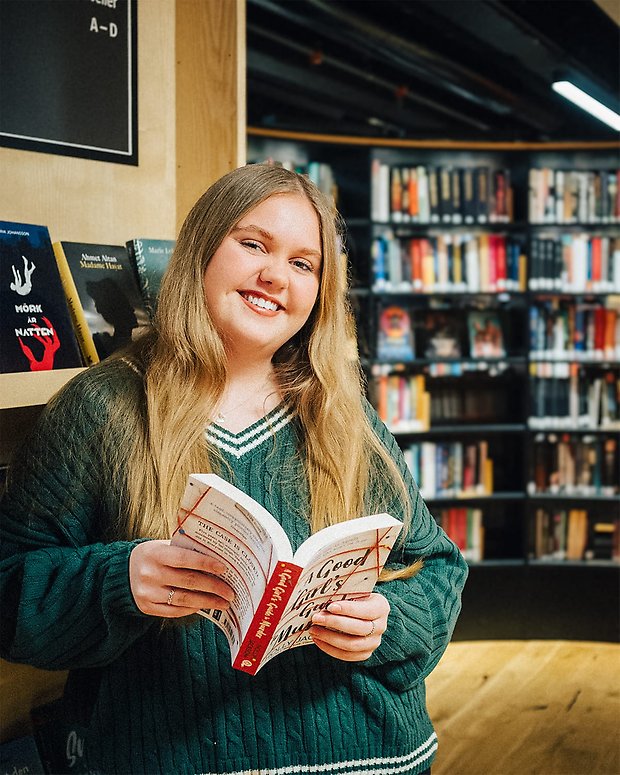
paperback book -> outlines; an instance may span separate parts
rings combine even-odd
[[[153,318],[156,310],[158,296],[162,278],[167,267],[175,244],[174,240],[136,238],[126,242],[127,251],[134,268],[139,287],[141,291],[144,304],[151,318]]]
[[[63,285],[84,359],[88,365],[96,363],[131,342],[141,327],[149,323],[149,316],[143,302],[134,271],[124,246],[67,242],[54,242],[54,250]]]
[[[0,332],[0,370],[4,373],[36,371],[80,367],[82,363],[53,251],[48,229],[44,226],[22,223],[0,221]]]
[[[396,305],[390,305],[381,311],[379,322],[377,356],[379,360],[408,362],[413,361],[415,356],[414,336],[411,316],[407,308]]]
[[[178,515],[179,525],[170,542],[215,557],[228,568],[222,577],[236,593],[230,608],[223,610],[202,610],[201,614],[215,623],[223,632],[229,643],[233,668],[253,675],[278,654],[290,649],[313,643],[308,633],[314,614],[326,608],[331,602],[363,596],[371,592],[403,525],[388,514],[378,514],[354,519],[328,527],[312,535],[293,553],[288,537],[276,519],[252,498],[215,474],[193,474],[189,477]]]
[[[501,325],[499,317],[495,312],[487,311],[473,311],[468,314],[468,325],[470,348],[470,354],[472,358],[502,358],[506,355]]]

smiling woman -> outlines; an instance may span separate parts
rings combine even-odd
[[[204,273],[205,300],[213,323],[225,344],[229,363],[237,359],[243,359],[244,372],[254,362],[257,375],[260,369],[268,374],[272,371],[272,359],[277,350],[297,333],[307,321],[316,301],[319,287],[322,255],[319,220],[316,212],[306,197],[296,194],[281,194],[272,196],[255,207],[237,223],[215,252]],[[227,393],[234,393],[234,383],[228,382]]]
[[[143,338],[71,381],[47,407],[26,446],[16,455],[2,504],[1,539],[2,657],[46,668],[71,670],[65,694],[67,718],[85,740],[85,767],[101,772],[200,773],[248,775],[253,772],[388,773],[415,775],[428,771],[438,743],[425,707],[424,680],[440,659],[456,622],[467,568],[458,550],[430,516],[396,444],[366,401],[358,363],[345,356],[354,329],[341,262],[337,212],[305,177],[270,165],[251,165],[226,174],[198,200],[183,225],[161,289],[154,326]],[[325,597],[307,629],[314,645],[282,654],[253,678],[232,668],[225,636],[197,611],[227,609],[235,593],[222,579],[227,567],[208,556],[169,543],[188,473],[214,471],[260,503],[281,523],[294,549],[320,528],[370,513],[387,512],[404,521],[403,540],[391,554],[380,584],[367,597],[350,600]]]

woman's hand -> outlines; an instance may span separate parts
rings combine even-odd
[[[129,567],[130,587],[137,606],[143,613],[159,617],[176,618],[193,614],[202,609],[227,609],[235,594],[230,586],[219,577],[226,571],[225,565],[215,559],[189,549],[173,546],[166,540],[149,540],[136,545],[130,554]]]
[[[345,600],[332,603],[323,611],[314,615],[309,633],[317,647],[332,657],[345,661],[363,661],[368,659],[381,642],[382,635],[387,628],[387,622],[390,606],[386,598],[378,593],[372,593],[366,597],[353,600]]]

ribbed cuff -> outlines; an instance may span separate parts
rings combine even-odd
[[[104,607],[108,608],[116,613],[126,614],[132,616],[147,617],[137,606],[132,593],[129,576],[129,557],[136,545],[147,539],[140,539],[132,542],[117,542],[109,544],[106,548],[109,554],[102,592]]]

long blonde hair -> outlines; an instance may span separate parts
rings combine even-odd
[[[204,430],[224,390],[226,379],[226,358],[223,343],[212,322],[204,298],[203,277],[208,262],[231,229],[252,209],[272,195],[295,193],[308,198],[319,218],[323,262],[317,300],[306,325],[273,356],[274,368],[283,397],[295,407],[304,440],[303,458],[306,469],[311,503],[310,530],[365,514],[369,508],[379,512],[396,499],[402,503],[406,520],[410,518],[406,488],[394,462],[372,430],[366,413],[363,382],[357,361],[346,355],[355,336],[354,320],[348,302],[339,217],[334,207],[307,178],[274,165],[258,164],[235,169],[213,184],[197,201],[182,226],[161,288],[154,329],[126,355],[142,366],[145,376],[145,412],[130,423],[125,415],[123,431],[130,452],[124,475],[128,516],[125,529],[129,536],[167,537],[176,518],[176,512],[189,472],[213,470],[217,451],[209,447]],[[384,493],[384,503],[367,503],[370,483],[374,493]]]

